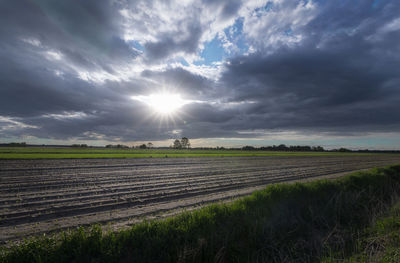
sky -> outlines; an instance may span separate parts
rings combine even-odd
[[[214,146],[237,147],[245,145],[262,146],[284,143],[288,145],[321,145],[328,148],[346,147],[353,149],[400,149],[400,0],[282,0],[266,1],[179,0],[175,1],[137,0],[83,1],[19,0],[0,2],[0,142],[22,141],[38,144],[61,144],[84,143],[95,145],[118,143],[133,145],[150,141],[157,146],[169,146],[174,138],[189,137],[193,146]],[[173,107],[174,111],[162,112],[165,107]]]

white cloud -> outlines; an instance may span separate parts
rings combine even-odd
[[[55,119],[58,120],[75,119],[83,119],[88,117],[88,115],[86,113],[82,112],[68,112],[66,111],[61,114],[46,114],[42,115],[42,117]]]
[[[306,2],[300,1],[300,2],[289,0],[278,0],[276,1],[272,1],[273,9],[260,12],[254,13],[255,6],[253,5],[253,9],[247,8],[244,21],[243,29],[245,34],[253,46],[252,48],[262,49],[266,48],[271,49],[277,48],[283,44],[289,46],[298,43],[303,39],[302,32],[304,26],[305,26],[317,15],[318,11],[316,4],[311,1]],[[265,1],[262,5],[256,7],[261,8],[265,5]]]
[[[63,58],[63,54],[61,52],[53,50],[49,50],[45,52],[44,55],[47,59],[52,60],[61,60]]]
[[[41,42],[38,39],[34,38],[21,38],[22,41],[36,47],[40,47],[41,46]]]
[[[33,125],[31,125],[27,124],[22,122],[20,118],[5,116],[1,116],[0,114],[0,132],[7,131],[15,130],[19,130],[28,128],[32,128],[36,129],[40,127]]]
[[[387,32],[398,31],[400,30],[400,18],[397,18],[393,20],[385,25],[381,28],[381,31],[387,33]]]
[[[396,18],[389,22],[384,25],[377,30],[374,34],[367,37],[365,38],[368,40],[374,42],[380,41],[384,39],[385,35],[391,32],[398,31],[400,30],[400,18]]]

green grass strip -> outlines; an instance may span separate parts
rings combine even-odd
[[[147,158],[152,157],[157,158],[174,157],[235,157],[258,156],[273,156],[280,157],[291,156],[295,157],[308,156],[312,157],[323,156],[351,156],[372,155],[375,153],[352,153],[330,152],[288,152],[266,151],[253,151],[231,150],[219,150],[183,149],[179,150],[175,149],[118,149],[96,148],[62,148],[40,147],[0,147],[0,159],[56,159],[79,158]]]
[[[352,256],[358,245],[357,238],[364,229],[372,224],[392,206],[400,193],[400,165],[357,173],[334,180],[321,180],[305,183],[271,185],[260,191],[255,192],[251,195],[228,204],[214,204],[193,212],[188,212],[166,219],[139,223],[126,230],[110,233],[103,233],[100,226],[94,226],[90,228],[81,228],[49,237],[34,238],[7,249],[3,248],[0,258],[0,262],[179,262],[319,262],[323,259],[343,259]]]

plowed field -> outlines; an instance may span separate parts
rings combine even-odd
[[[290,157],[236,157],[204,158],[153,158],[131,159],[70,159],[48,160],[0,160],[0,241],[12,240],[27,236],[45,233],[67,228],[96,223],[109,223],[114,228],[129,225],[146,216],[161,216],[160,212],[172,213],[183,208],[190,209],[211,202],[230,199],[234,197],[245,195],[270,183],[293,181],[342,175],[352,171],[400,163],[400,155],[391,155],[380,154],[376,155],[352,156]]]

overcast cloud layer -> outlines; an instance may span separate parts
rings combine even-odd
[[[0,5],[0,138],[5,141],[19,139],[32,142],[45,140],[127,142],[170,139],[184,135],[192,139],[219,138],[268,139],[271,134],[286,134],[288,140],[299,134],[352,137],[376,134],[400,134],[400,2],[394,0],[330,1],[300,1],[286,0],[266,1],[146,1],[57,1],[20,1],[3,1]],[[131,97],[153,94],[162,91],[177,93],[190,102],[183,106],[174,118],[159,118],[146,104]]]

